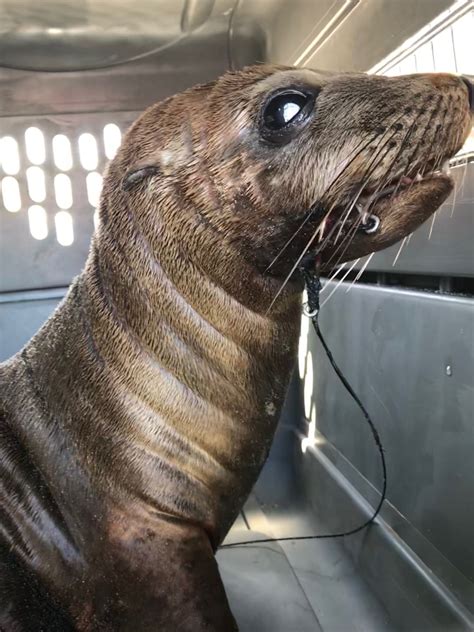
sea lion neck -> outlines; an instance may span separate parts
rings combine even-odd
[[[39,463],[48,481],[58,475],[83,515],[78,517],[76,508],[65,501],[66,521],[79,529],[98,512],[105,521],[112,507],[132,507],[135,503],[203,525],[216,546],[231,525],[264,462],[283,401],[295,355],[299,325],[300,296],[287,303],[285,318],[275,319],[247,309],[193,267],[173,268],[153,258],[137,235],[113,233],[103,224],[94,238],[85,270],[74,282],[67,297],[51,319],[24,350],[22,357],[29,389],[42,394],[40,400],[32,396],[43,418],[42,428],[32,428],[28,419],[21,421],[23,439]],[[174,492],[178,473],[180,493]],[[134,250],[127,250],[126,244],[132,242]]]
[[[208,278],[204,270],[176,256],[170,236],[163,234],[163,248],[158,259],[141,231],[119,231],[120,223],[103,221],[94,238],[85,270],[77,280],[55,319],[55,341],[46,327],[26,352],[29,365],[53,409],[71,383],[77,385],[61,415],[65,441],[81,448],[76,460],[84,464],[87,474],[100,489],[100,495],[134,499],[171,514],[204,524],[217,542],[231,524],[241,500],[245,497],[264,461],[285,394],[295,352],[299,327],[300,296],[286,297],[286,309],[276,318],[249,309]],[[175,475],[178,463],[185,499],[170,496],[166,490]],[[43,363],[47,362],[55,378],[42,385]],[[52,360],[64,356],[74,357],[74,363]],[[89,385],[86,375],[96,375],[93,387]],[[245,462],[245,475],[239,472]]]

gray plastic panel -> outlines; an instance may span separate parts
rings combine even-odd
[[[347,285],[343,283],[321,312],[322,329],[338,363],[372,415],[380,431],[386,451],[389,479],[389,500],[406,518],[468,578],[474,580],[474,507],[468,502],[474,487],[474,468],[471,460],[474,449],[474,301],[466,298],[407,292],[372,286],[355,286],[346,294]],[[379,489],[381,480],[379,460],[371,435],[359,411],[337,380],[311,332],[309,345],[314,361],[314,373],[317,377],[312,398],[316,407],[316,426],[349,460],[370,481]]]
[[[36,332],[50,315],[64,295],[67,290],[62,289],[54,291],[45,291],[34,293],[4,295],[0,297],[0,363],[20,350]]]

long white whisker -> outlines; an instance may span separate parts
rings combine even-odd
[[[392,264],[392,267],[394,267],[399,258],[403,248],[407,242],[408,240],[408,236],[405,236],[401,243],[400,247],[399,248]]]
[[[431,240],[432,235],[435,221],[437,216],[438,210],[436,210],[433,214],[430,228],[429,233],[428,240]]]
[[[303,228],[307,223],[312,216],[312,213],[309,213],[304,220],[290,238],[285,244],[264,271],[267,272],[274,264],[280,257],[290,244],[296,237]]]
[[[370,162],[364,176],[362,185],[360,186],[351,203],[349,203],[349,207],[344,216],[334,243],[337,243],[342,233],[345,224],[365,187],[369,181],[374,171],[376,171],[379,165],[380,161],[384,159],[392,150],[391,142],[396,134],[396,130],[389,137],[384,137],[383,135],[375,149],[375,153]],[[385,177],[385,182],[388,181],[392,170],[403,146],[412,131],[414,125],[412,125],[403,139],[396,156],[393,161]],[[379,185],[374,193],[374,196],[384,185],[384,183],[379,183]],[[388,147],[388,149],[380,159],[380,154]],[[398,122],[401,117],[395,120]]]
[[[291,277],[297,268],[306,253],[316,238],[318,234],[316,231],[306,245],[301,254],[298,258],[296,262],[287,276],[281,286],[272,300],[268,308],[266,313],[268,313],[282,292]]]
[[[337,248],[334,250],[326,264],[327,265],[336,258],[336,255],[338,255],[336,261],[334,265],[338,265],[342,260],[343,257],[350,245],[352,240],[360,226],[362,222],[362,217],[360,214],[358,218],[355,222]]]
[[[357,258],[343,276],[341,278],[338,282],[336,286],[331,292],[325,300],[321,303],[320,308],[321,309],[328,301],[333,295],[348,275],[357,264],[360,260],[360,258]]]
[[[466,178],[468,167],[468,157],[466,154],[465,160],[462,178],[460,188],[461,197],[462,196],[464,195],[464,190]]]
[[[337,244],[338,241],[342,233],[344,227],[348,219],[362,192],[370,180],[370,178],[375,170],[378,168],[378,162],[376,163],[374,168],[372,169],[373,162],[376,162],[375,158],[379,158],[379,153],[376,154],[370,165],[369,169],[366,171],[366,175],[364,180],[362,184],[357,191],[344,216],[334,243]],[[391,151],[391,147],[389,147],[388,151],[384,154],[383,158],[385,158],[385,155]],[[381,148],[384,149],[388,143]]]
[[[331,277],[329,277],[320,292],[321,295],[329,286],[328,284],[332,281],[338,276],[339,272],[345,268],[346,264],[345,262],[338,267]]]
[[[375,253],[376,252],[372,252],[368,257],[366,261],[363,265],[354,279],[350,285],[347,289],[345,293],[347,293],[351,290],[353,286],[360,278],[366,269],[368,265],[373,257]]]
[[[352,163],[360,154],[374,139],[373,136],[369,141],[361,140],[355,148],[353,153],[347,157],[347,160],[342,167],[323,192],[320,197],[321,199],[325,197],[331,189],[338,181]],[[311,217],[312,217],[313,213],[309,213],[295,233],[286,243],[265,270],[266,273],[271,268],[304,226]],[[328,218],[329,211],[323,221],[323,222]],[[333,204],[330,210],[335,207]]]
[[[324,227],[326,222],[337,203],[334,202],[326,215],[323,219],[314,235],[310,239],[304,249],[268,307],[267,312],[268,313],[283,290],[305,255],[316,238],[319,234],[318,252],[321,252],[338,228],[338,223],[336,223],[325,238],[321,223]],[[326,195],[357,157],[374,141],[376,137],[372,137],[368,142],[358,144],[357,149],[349,160],[344,166],[326,189],[324,195]],[[366,172],[365,179],[374,173],[372,167],[378,158],[380,153],[388,146],[388,150],[385,155],[390,152],[392,148],[389,142],[393,137],[395,133],[392,133],[389,138],[382,136],[375,148],[375,154],[372,159]],[[358,197],[359,193],[354,199],[344,221],[339,231],[339,236],[350,213]],[[360,221],[355,224],[354,233],[360,222]],[[401,115],[396,120],[397,123],[403,115]],[[344,251],[346,252],[348,245]]]
[[[458,191],[459,191],[459,185],[455,182],[454,188],[453,195],[452,193],[451,210],[450,215],[451,219],[453,217],[456,203]]]

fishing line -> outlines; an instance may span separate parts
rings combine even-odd
[[[225,544],[218,548],[222,549],[252,544],[288,541],[322,539],[343,538],[358,533],[374,523],[380,512],[386,498],[387,484],[387,470],[384,450],[379,433],[367,410],[337,364],[331,351],[321,331],[319,323],[320,303],[320,294],[323,286],[318,272],[314,269],[314,265],[309,259],[301,264],[300,271],[304,278],[307,297],[307,302],[304,306],[304,314],[311,319],[315,333],[320,342],[333,369],[341,383],[360,409],[369,427],[379,454],[382,471],[382,489],[379,501],[371,516],[361,524],[347,531],[326,534],[256,539]]]

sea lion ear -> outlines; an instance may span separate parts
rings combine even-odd
[[[128,191],[146,178],[157,174],[160,170],[158,166],[154,165],[144,165],[142,166],[133,168],[127,172],[122,181],[122,190]]]

